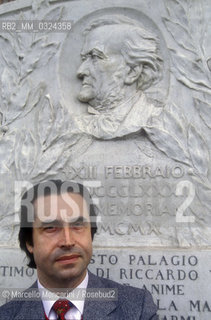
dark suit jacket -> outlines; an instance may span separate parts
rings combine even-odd
[[[88,288],[92,288],[101,289],[106,288],[117,289],[118,297],[117,301],[85,300],[83,320],[158,320],[158,317],[156,313],[156,307],[149,292],[146,290],[136,288],[128,286],[124,286],[120,284],[107,279],[100,278],[89,272],[89,277]],[[44,311],[42,302],[29,300],[19,301],[13,300],[0,307],[0,320],[44,320]],[[34,288],[38,285],[34,284],[31,288]]]

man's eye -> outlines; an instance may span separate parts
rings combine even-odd
[[[48,232],[52,232],[56,231],[56,227],[54,226],[46,226],[45,228],[44,226],[44,231]]]
[[[83,227],[85,225],[81,222],[77,222],[72,225],[72,226],[78,228],[76,227],[80,228],[78,227]]]

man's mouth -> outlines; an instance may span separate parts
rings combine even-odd
[[[81,255],[75,254],[71,254],[73,255],[68,255],[62,256],[56,259],[57,262],[64,264],[72,263],[77,261],[80,256]]]

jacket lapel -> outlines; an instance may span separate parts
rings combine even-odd
[[[118,309],[118,301],[114,301],[112,300],[108,301],[102,300],[104,299],[98,300],[91,299],[89,300],[85,300],[83,319],[84,320],[96,319],[100,320],[107,319],[113,320],[111,319],[118,319],[117,314],[114,309]],[[89,271],[89,278],[88,285],[87,289],[92,289],[101,290],[105,288],[105,286],[102,282],[101,279],[95,276],[91,273]]]

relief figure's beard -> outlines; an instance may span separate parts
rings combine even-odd
[[[85,103],[89,103],[90,100],[94,99],[95,95],[95,93],[91,85],[86,85],[82,84],[82,87],[78,95],[78,97],[77,97],[80,102]]]
[[[126,97],[126,90],[124,85],[120,86],[120,84],[113,82],[111,85],[107,86],[106,90],[102,90],[103,88],[96,93],[95,97],[91,98],[91,95],[88,100],[83,92],[83,95],[79,93],[78,98],[81,102],[87,103],[100,113],[107,112],[112,109],[116,108],[117,106],[123,102]]]

